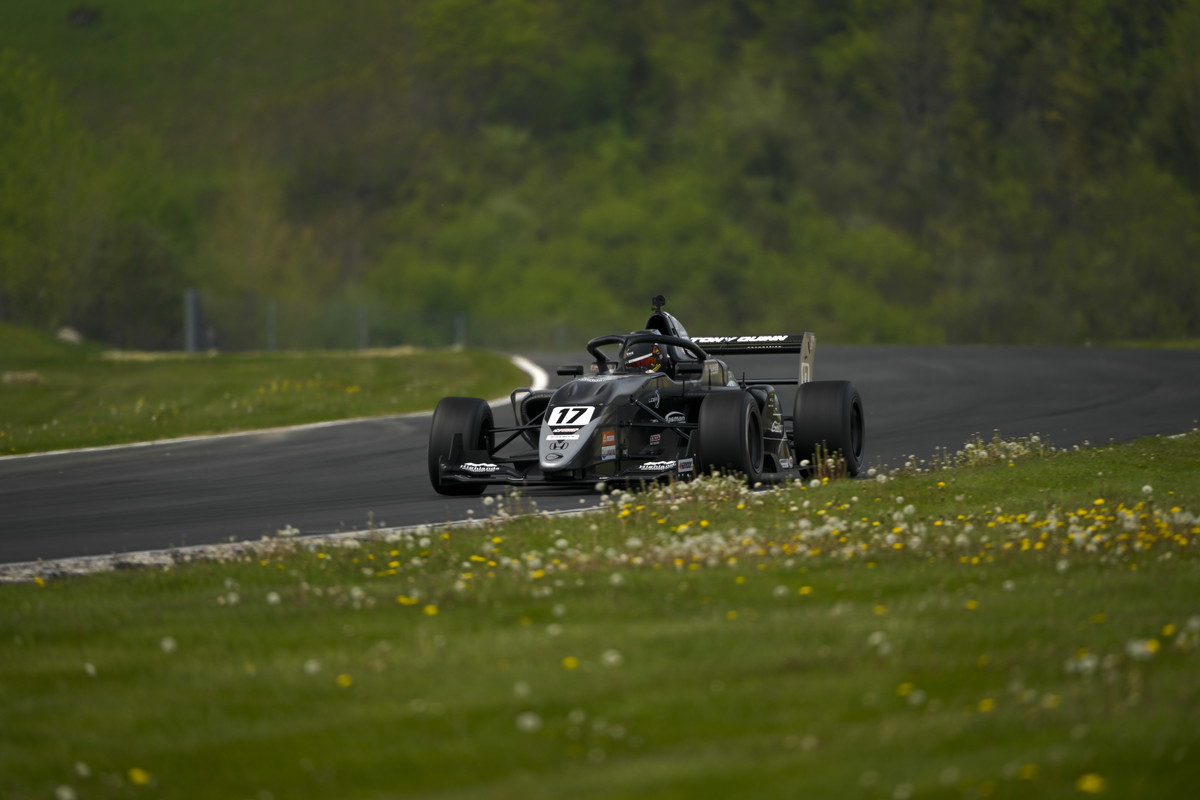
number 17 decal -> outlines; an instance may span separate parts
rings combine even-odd
[[[594,412],[594,406],[564,406],[555,408],[550,411],[549,424],[553,426],[582,426],[590,422]]]

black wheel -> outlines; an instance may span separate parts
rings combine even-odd
[[[461,450],[488,450],[488,441],[493,425],[493,417],[491,409],[485,401],[477,398],[457,397],[446,397],[439,402],[433,415],[428,450],[428,461],[430,478],[434,489],[443,495],[470,496],[481,495],[487,488],[485,484],[444,482],[439,478],[439,458],[452,456],[455,436],[461,433]]]
[[[854,384],[848,381],[813,381],[801,385],[797,391],[794,408],[793,434],[797,459],[806,459],[815,466],[820,458],[836,457],[839,453],[844,462],[847,472],[852,477],[857,475],[861,469],[865,437],[865,426],[862,400]]]
[[[704,470],[716,469],[733,470],[744,474],[751,485],[760,477],[763,468],[764,446],[760,411],[752,396],[740,390],[715,392],[705,397],[700,407],[697,430],[699,459]]]

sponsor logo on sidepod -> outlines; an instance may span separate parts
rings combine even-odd
[[[490,463],[470,462],[464,462],[460,468],[465,471],[475,473],[492,473],[501,469],[498,465]]]
[[[668,413],[665,417],[666,422],[673,424],[685,423],[686,417],[683,412],[673,411]]]
[[[656,461],[643,463],[640,467],[641,470],[646,471],[664,471],[672,469],[676,466],[676,461]]]

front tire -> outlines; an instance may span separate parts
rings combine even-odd
[[[813,381],[800,385],[796,394],[793,419],[793,434],[797,458],[809,460],[815,469],[820,459],[840,456],[850,477],[856,476],[861,469],[865,440],[865,419],[861,397],[854,384],[848,381]]]
[[[706,397],[700,406],[697,431],[699,459],[704,470],[717,469],[732,470],[746,475],[748,484],[753,485],[761,476],[764,458],[764,444],[760,411],[753,397],[744,391],[716,391]]]
[[[490,407],[483,399],[462,397],[446,397],[439,402],[433,414],[428,450],[428,466],[432,486],[439,494],[455,496],[479,496],[487,489],[486,485],[481,483],[462,483],[443,481],[440,474],[439,460],[444,457],[448,459],[455,456],[455,436],[461,434],[461,450],[487,450],[493,426],[493,415]]]

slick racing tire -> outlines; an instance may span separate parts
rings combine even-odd
[[[456,434],[461,434],[462,450],[488,450],[488,441],[493,425],[493,417],[491,409],[485,401],[477,398],[457,397],[446,397],[441,400],[436,407],[433,415],[428,450],[428,465],[432,486],[440,494],[458,496],[479,496],[487,489],[486,483],[460,483],[442,480],[439,468],[439,459],[443,457],[450,459],[454,453],[454,442]]]
[[[848,381],[812,381],[801,385],[796,393],[793,420],[793,432],[797,459],[808,459],[813,469],[821,459],[842,457],[846,471],[853,478],[861,470],[865,436],[865,426],[862,400],[854,384]]]
[[[745,391],[716,391],[706,397],[700,406],[697,431],[699,459],[704,470],[731,470],[746,475],[748,484],[753,485],[761,476],[764,459],[764,442],[760,411],[754,398]]]

